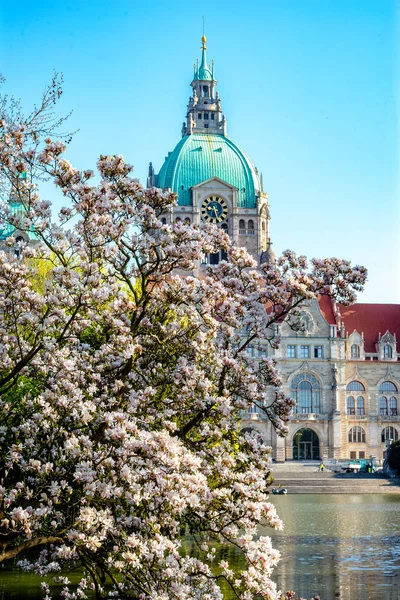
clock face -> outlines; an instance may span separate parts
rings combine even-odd
[[[201,211],[201,215],[202,219],[210,223],[216,224],[220,223],[226,219],[228,214],[228,208],[226,202],[222,199],[217,196],[212,196],[207,198],[202,202]]]

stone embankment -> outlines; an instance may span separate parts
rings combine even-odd
[[[389,493],[400,494],[400,478],[388,479],[382,474],[356,473],[335,473],[326,468],[323,472],[319,472],[319,463],[312,461],[289,461],[282,464],[274,463],[272,473],[274,480],[272,488],[284,487],[289,494],[297,493],[306,494],[353,494],[368,493],[372,494]]]

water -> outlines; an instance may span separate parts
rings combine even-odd
[[[281,551],[282,558],[272,577],[282,591],[293,589],[297,595],[309,599],[313,594],[320,593],[322,600],[400,600],[400,495],[372,495],[368,494],[354,495],[314,495],[289,494],[285,496],[274,496],[273,500],[285,524],[284,532],[275,532],[269,529],[261,529],[259,534],[272,536],[274,546]],[[41,596],[39,591],[40,579],[9,567],[0,569],[0,600],[38,600]],[[221,548],[220,554],[230,560],[235,559],[234,549]],[[231,600],[227,592],[225,600]]]
[[[274,497],[278,512],[286,525],[284,531],[272,533],[274,546],[281,551],[282,558],[272,577],[282,590],[294,589],[297,595],[307,598],[318,592],[323,600],[400,600],[400,495],[300,495]],[[268,535],[267,529],[261,533]]]

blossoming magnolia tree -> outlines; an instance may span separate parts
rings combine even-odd
[[[281,597],[270,575],[279,557],[268,537],[256,537],[257,525],[283,526],[269,500],[270,451],[258,437],[240,436],[240,411],[255,402],[271,420],[279,435],[284,435],[293,402],[281,393],[279,373],[271,359],[251,360],[245,348],[259,338],[269,338],[272,325],[318,294],[334,294],[342,304],[351,302],[365,280],[365,270],[336,259],[308,261],[287,251],[275,266],[264,265],[260,270],[243,249],[232,247],[228,237],[214,226],[163,225],[160,216],[176,202],[171,194],[154,189],[144,190],[120,155],[99,158],[100,183],[91,185],[92,172],[75,170],[63,157],[64,145],[48,138],[41,144],[33,121],[7,119],[5,111],[0,126],[0,176],[25,207],[22,213],[12,214],[3,206],[3,216],[22,231],[34,227],[39,244],[25,250],[22,262],[0,252],[0,444],[0,561],[18,558],[22,566],[44,575],[75,564],[83,565],[85,575],[75,588],[62,576],[64,598],[83,598],[90,587],[98,599],[111,592],[118,599],[222,599],[221,582],[239,599]],[[50,223],[50,204],[41,200],[31,178],[39,173],[53,179],[70,203],[60,212],[58,225]],[[202,278],[191,276],[202,255],[224,248],[230,260],[208,268]],[[233,545],[242,556],[243,569],[234,572],[228,561],[218,561],[216,546],[220,542]],[[195,550],[188,552],[182,539],[190,539]],[[24,170],[28,178],[17,177]]]

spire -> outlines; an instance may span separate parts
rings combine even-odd
[[[201,39],[202,40],[202,44],[201,48],[202,52],[200,67],[199,68],[197,64],[197,69],[195,72],[194,80],[209,81],[214,81],[213,73],[210,69],[207,62],[206,51],[207,50],[206,43],[206,37],[204,34]]]
[[[208,133],[213,134],[226,135],[226,119],[222,112],[221,104],[219,96],[215,89],[217,82],[214,76],[214,60],[210,66],[207,62],[206,52],[207,48],[205,35],[203,34],[201,47],[202,53],[200,65],[197,60],[194,66],[194,76],[191,85],[193,89],[193,95],[189,100],[186,117],[186,123],[183,123],[182,132],[182,137],[194,133]]]

